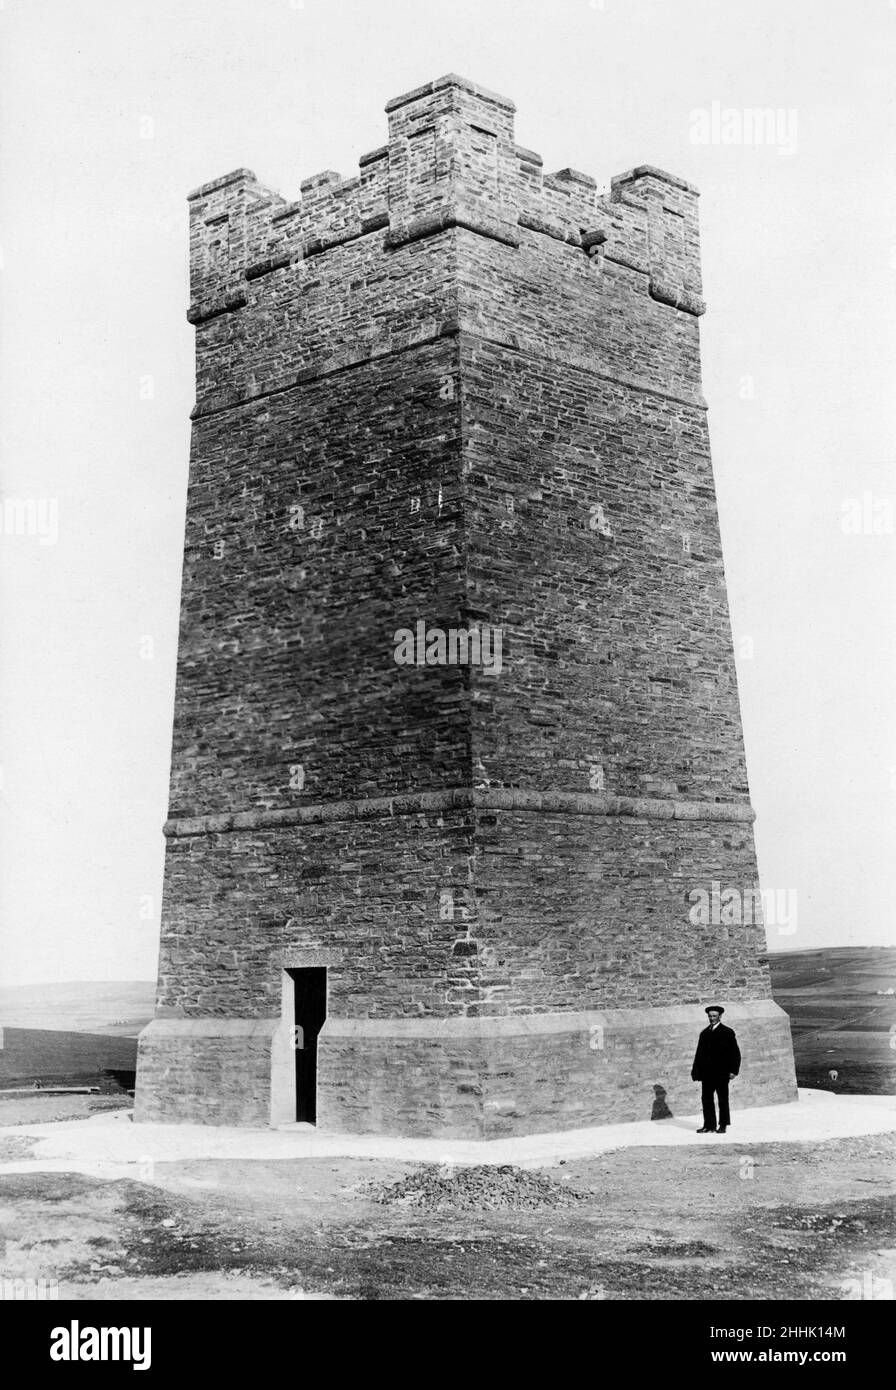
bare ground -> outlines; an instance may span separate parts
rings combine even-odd
[[[857,1298],[862,1284],[881,1298],[896,1275],[896,1135],[807,1144],[715,1145],[713,1135],[694,1148],[627,1149],[533,1173],[503,1170],[481,1178],[467,1170],[379,1160],[327,1159],[267,1162],[193,1161],[154,1165],[151,1181],[104,1181],[71,1174],[0,1175],[0,1275],[58,1279],[60,1299],[158,1298],[542,1299],[738,1299],[793,1300]]]
[[[111,1088],[107,1093],[90,1095],[49,1095],[44,1091],[24,1090],[18,1095],[0,1095],[0,1128],[39,1123],[40,1124],[83,1119],[95,1114],[113,1109],[132,1109],[134,1099],[119,1088]]]

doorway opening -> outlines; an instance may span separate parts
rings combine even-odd
[[[296,1122],[315,1124],[317,1117],[317,1050],[318,1036],[326,1018],[327,998],[327,967],[292,968],[286,972],[293,982],[294,1000],[293,1043],[295,1055],[296,1106]]]

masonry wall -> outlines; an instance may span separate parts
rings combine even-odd
[[[159,982],[160,1016],[264,1018],[280,1013],[280,972],[292,951],[325,952],[331,971],[329,1013],[348,1018],[482,1016],[699,1002],[717,994],[741,1000],[769,997],[766,970],[757,962],[765,941],[761,922],[744,926],[694,925],[688,891],[705,877],[749,889],[756,873],[749,825],[706,824],[564,812],[473,810],[391,816],[173,839],[166,860],[166,926]]]
[[[656,1008],[676,1004],[697,1004],[719,996],[727,1001],[771,998],[767,968],[759,959],[765,950],[762,920],[733,927],[694,923],[689,893],[696,883],[715,880],[745,891],[757,882],[752,834],[749,825],[689,823],[642,818],[595,816],[553,811],[536,814],[504,812],[478,817],[476,880],[481,970],[478,986],[479,1013],[534,1013],[570,1009]]]
[[[471,602],[504,628],[505,669],[498,681],[474,671],[473,750],[495,784],[594,790],[593,768],[602,768],[601,788],[618,795],[659,795],[748,806],[749,797],[705,415],[701,409],[597,377],[592,372],[476,339],[465,340],[462,356]],[[642,332],[652,334],[649,315]]]
[[[265,1018],[281,1013],[281,972],[295,951],[309,952],[307,963],[330,965],[329,1012],[342,1017],[440,1017],[457,1011],[455,995],[476,965],[454,945],[476,921],[471,876],[474,819],[470,813],[446,811],[438,814],[383,814],[368,821],[330,820],[317,824],[171,839],[166,859],[165,922],[159,980],[160,1016]],[[450,916],[441,895],[451,891]]]
[[[142,1032],[134,1117],[137,1122],[182,1122],[266,1126],[271,1122],[271,1082],[275,1045],[276,1020],[204,1019],[200,1022],[180,1021],[176,1024],[164,1018],[157,1018]]]
[[[195,421],[188,501],[170,800],[172,818],[258,808],[296,807],[336,798],[466,782],[469,765],[469,732],[463,719],[469,671],[458,667],[421,671],[395,665],[394,630],[419,616],[457,626],[465,606],[458,403],[454,394],[458,355],[452,338],[314,380],[249,407],[226,409]]]

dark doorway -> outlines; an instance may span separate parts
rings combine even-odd
[[[326,1017],[327,987],[327,967],[292,968],[288,973],[294,982],[295,1008],[293,1037],[296,1063],[296,1121],[315,1124],[317,1112],[316,1101],[317,1039]]]

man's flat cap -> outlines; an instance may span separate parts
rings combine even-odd
[[[711,1012],[718,1012],[721,1016],[725,1011],[723,1006],[717,1005],[712,1005],[705,1008],[705,1012],[708,1014]]]

